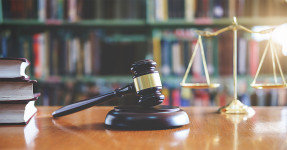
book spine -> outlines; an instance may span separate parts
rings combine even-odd
[[[2,36],[1,38],[1,42],[2,56],[2,57],[6,58],[4,57],[8,57],[8,45],[7,47],[8,42],[8,38],[6,36]]]
[[[169,75],[171,72],[171,64],[170,66],[171,58],[171,43],[168,41],[163,39],[161,42],[162,52],[162,61],[161,65],[162,63],[161,71],[163,75]]]
[[[195,13],[195,0],[185,0],[185,19],[187,22],[191,22],[194,21]]]
[[[179,42],[174,42],[172,45],[172,69],[174,74],[177,75],[182,75],[184,71],[182,60],[182,49],[180,49],[180,46]]]
[[[89,41],[89,40],[85,42],[84,45],[84,49],[83,47],[84,53],[84,71],[85,75],[91,75],[92,73],[92,56],[91,58],[92,54],[91,41]]]
[[[46,18],[46,0],[38,0],[38,20],[41,22],[45,22]]]
[[[0,0],[0,23],[4,22],[3,21],[4,15],[3,16],[4,11],[2,3],[3,3],[2,0]]]
[[[74,22],[78,21],[77,12],[77,0],[68,0],[68,19],[70,22]]]
[[[57,0],[58,5],[57,3],[58,6],[57,9],[58,7],[57,12],[57,19],[62,21],[64,18],[64,0]]]
[[[153,40],[153,60],[157,63],[157,67],[160,68],[161,68],[161,60],[162,62],[161,57],[161,49],[160,38],[158,37],[154,37]]]
[[[148,23],[151,23],[155,21],[156,16],[156,12],[155,8],[156,8],[155,6],[156,0],[146,0],[146,19]]]
[[[181,99],[180,101],[181,97],[180,99],[180,93],[179,89],[173,89],[172,92],[172,94],[173,106],[181,106]]]
[[[202,73],[202,61],[200,49],[199,47],[195,55],[193,64],[192,66],[193,78],[200,78]],[[192,47],[193,51],[192,53],[196,52],[195,51],[195,46],[197,42],[197,40],[193,40],[192,43]]]
[[[191,102],[192,98],[193,98],[191,89],[185,88],[181,88],[180,95],[180,102],[181,106],[191,106]]]
[[[165,88],[163,88],[162,91],[162,93],[165,97],[164,102],[163,100],[162,105],[171,105],[170,100],[169,96],[170,98],[170,94],[169,89]]]
[[[255,76],[258,66],[259,60],[259,46],[257,42],[253,40],[251,40],[249,44],[249,58],[250,74],[251,76]]]
[[[34,61],[34,75],[36,78],[40,78],[42,75],[41,76],[42,69],[41,64],[40,49],[40,44],[39,40],[40,34],[35,34],[33,37],[33,45]]]

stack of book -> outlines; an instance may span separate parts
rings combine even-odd
[[[28,60],[23,58],[0,58],[0,124],[24,124],[28,122],[36,112],[37,110],[34,104],[37,99],[41,94],[33,94],[33,84],[37,81],[33,80],[29,80],[29,76],[26,75],[25,72],[26,67],[30,64]]]

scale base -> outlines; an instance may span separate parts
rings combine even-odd
[[[111,128],[119,129],[132,130],[146,130],[165,129],[174,128],[189,124],[189,118],[187,114],[182,110],[178,107],[172,106],[158,105],[160,106],[151,107],[145,108],[147,107],[135,106],[122,106],[116,107],[107,114],[105,121],[105,125]]]
[[[224,114],[248,114],[252,115],[250,114],[255,114],[255,111],[253,110],[254,109],[245,105],[241,102],[238,100],[234,100],[227,105],[223,107],[222,107],[217,111]]]

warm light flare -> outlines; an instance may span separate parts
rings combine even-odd
[[[283,24],[281,25],[277,27],[276,27],[271,36],[272,36],[272,40],[277,43],[281,45],[282,47],[282,52],[284,56],[287,56],[287,24]]]

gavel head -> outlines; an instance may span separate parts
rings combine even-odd
[[[157,63],[152,60],[143,60],[135,62],[132,66],[131,71],[133,74],[134,85],[138,96],[140,96],[138,103],[143,106],[153,106],[158,105],[162,103],[164,99],[164,95],[161,93],[162,87],[161,81],[160,78],[158,71],[155,70],[156,64]]]

